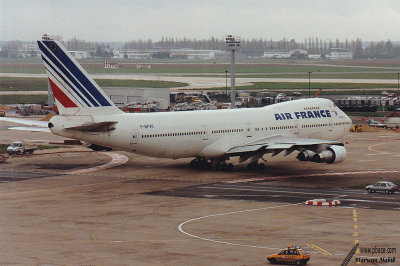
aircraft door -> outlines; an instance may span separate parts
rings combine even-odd
[[[247,121],[245,130],[246,132],[246,136],[248,137],[252,137],[252,133],[251,124],[252,123],[248,122]]]
[[[298,120],[294,120],[294,129],[293,127],[292,131],[294,134],[299,134],[299,124]]]
[[[138,130],[132,130],[132,137],[130,143],[131,144],[137,144],[138,142],[139,133]]]
[[[334,108],[333,112],[331,112],[331,116],[329,118],[329,131],[333,131],[334,127],[333,124],[334,122],[333,115],[338,113],[337,112]]]
[[[206,125],[202,125],[202,135],[201,133],[202,137],[202,140],[208,140],[208,129]]]

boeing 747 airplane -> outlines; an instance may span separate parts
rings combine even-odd
[[[239,163],[248,161],[248,168],[259,168],[258,161],[266,154],[276,155],[283,151],[288,155],[297,150],[299,161],[324,162],[329,164],[342,162],[346,157],[346,150],[341,142],[337,141],[348,131],[351,125],[351,119],[330,100],[321,98],[303,99],[280,103],[260,108],[175,112],[145,113],[124,113],[117,107],[59,41],[53,40],[46,35],[38,43],[51,87],[59,110],[59,115],[52,118],[47,125],[51,132],[57,135],[80,140],[97,145],[153,157],[180,158],[194,157],[190,165],[194,168],[213,167],[217,169],[232,169],[232,165],[225,162],[232,157],[239,157]]]

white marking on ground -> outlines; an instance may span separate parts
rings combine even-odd
[[[69,157],[82,156],[86,156],[86,154],[76,153],[63,153],[62,156],[65,157]]]
[[[305,192],[299,191],[301,192],[295,191],[284,190],[268,189],[256,189],[242,188],[226,187],[206,186],[201,186],[198,188],[213,189],[229,190],[248,191],[253,191],[262,192],[260,191],[267,192],[279,192],[297,194],[302,194],[300,195],[308,194],[313,195],[317,194],[319,195],[321,194],[331,196],[341,196],[337,194],[324,193],[322,192]]]
[[[276,176],[255,178],[236,180],[226,181],[225,183],[231,184],[240,183],[255,182],[260,181],[273,180],[282,179],[304,177],[325,176],[332,176],[351,175],[370,174],[374,174],[395,173],[400,173],[400,171],[396,170],[374,170],[372,171],[367,171],[349,172],[351,171],[345,172],[336,172],[326,173],[304,174],[296,175],[280,176]]]
[[[180,232],[190,237],[213,242],[221,244],[231,245],[235,246],[248,247],[254,248],[269,249],[280,250],[281,248],[270,247],[266,246],[260,246],[244,244],[235,243],[224,241],[212,239],[209,237],[204,237],[196,235],[186,232],[183,228],[184,225],[192,222],[207,218],[220,216],[234,214],[239,213],[243,213],[271,209],[292,206],[301,204],[303,203],[297,203],[293,204],[289,204],[274,206],[260,208],[244,210],[215,214],[203,216],[187,220],[178,225],[178,229]]]
[[[88,173],[96,171],[103,170],[118,166],[124,164],[129,161],[129,158],[127,156],[120,154],[112,152],[103,152],[103,154],[104,154],[111,157],[112,159],[111,161],[103,165],[98,166],[86,169],[82,169],[74,171],[69,172],[66,174],[81,174]]]
[[[304,203],[295,203],[293,204],[289,204],[274,206],[260,208],[244,210],[214,214],[199,217],[187,220],[178,225],[178,229],[180,232],[190,237],[206,241],[214,242],[215,243],[229,245],[234,246],[254,248],[265,249],[280,250],[283,248],[278,248],[266,246],[261,246],[235,243],[226,241],[218,240],[214,239],[217,237],[213,236],[203,237],[189,233],[182,228],[186,224],[208,218],[239,213],[243,213],[277,208],[293,206],[302,204]],[[344,254],[334,254],[332,255],[339,256]],[[316,253],[318,252],[312,251],[308,251],[311,253]]]
[[[380,203],[386,203],[391,204],[400,205],[400,202],[386,201],[373,200],[357,199],[351,199],[347,198],[342,200],[344,201],[361,202],[369,202],[373,203],[371,202]]]

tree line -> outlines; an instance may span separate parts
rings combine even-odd
[[[363,44],[361,39],[340,41],[338,38],[334,40],[323,40],[317,37],[305,38],[303,42],[298,42],[294,39],[284,39],[276,41],[272,39],[253,38],[249,39],[241,39],[240,53],[249,56],[261,56],[265,51],[277,49],[280,50],[292,50],[299,49],[306,50],[310,54],[329,54],[332,48],[338,48],[351,50],[355,58],[388,57],[400,56],[400,45],[393,45],[391,40],[376,42],[370,42],[364,49]],[[226,50],[225,39],[212,37],[208,39],[190,39],[185,37],[182,39],[175,38],[163,37],[160,41],[154,42],[150,39],[146,40],[134,40],[125,42],[123,49],[152,49],[156,48],[163,49],[184,48],[208,50]]]
[[[347,40],[342,41],[338,39],[332,40],[333,39],[326,40],[316,37],[309,37],[300,42],[293,39],[288,39],[284,38],[280,40],[266,39],[259,38],[243,39],[241,41],[240,53],[249,56],[262,56],[265,51],[277,49],[282,50],[291,50],[298,49],[307,50],[309,54],[319,54],[324,55],[328,54],[332,48],[339,48],[351,50],[355,58],[376,58],[400,56],[400,45],[393,44],[391,40],[376,42],[370,42],[364,47],[361,39]],[[184,48],[206,50],[226,50],[225,38],[215,38],[213,36],[207,39],[191,39],[184,36],[182,39],[169,37],[162,37],[161,40],[153,42],[151,39],[143,40],[133,40],[125,42],[122,48],[123,50],[140,49],[159,49],[164,50]],[[97,43],[73,38],[63,42],[67,49],[71,51],[86,51],[96,57],[109,57],[113,56],[113,49],[106,43]],[[18,52],[23,50],[25,44],[31,44],[29,49],[25,55],[33,57],[37,56],[37,49],[32,48],[34,43],[12,40],[1,46],[0,57],[18,57],[22,54]]]

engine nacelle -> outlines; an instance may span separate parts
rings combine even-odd
[[[346,157],[346,149],[342,146],[337,145],[333,145],[328,147],[324,150],[318,153],[315,152],[310,150],[305,150],[299,153],[297,157],[296,158],[301,161],[309,161],[321,163],[326,163],[330,164],[337,163],[344,161]]]
[[[329,164],[338,163],[344,161],[347,155],[346,150],[343,146],[336,145],[332,145],[325,150],[319,153],[314,155],[311,160],[311,161],[315,162],[322,163],[324,162]]]
[[[301,161],[308,161],[312,160],[313,157],[316,153],[310,150],[306,150],[301,152],[300,152],[296,158]]]

